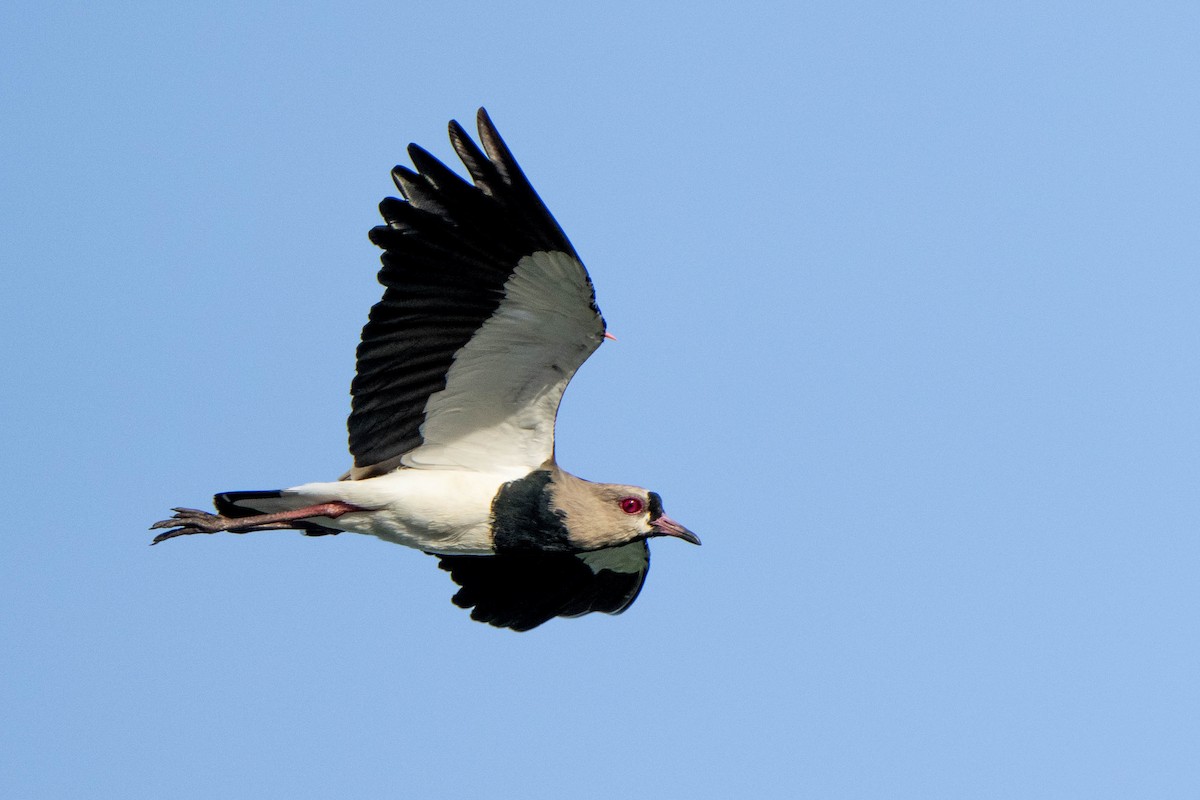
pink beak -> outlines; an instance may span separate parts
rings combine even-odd
[[[650,523],[656,532],[654,535],[662,535],[675,537],[699,546],[701,542],[697,535],[669,517],[662,515]]]

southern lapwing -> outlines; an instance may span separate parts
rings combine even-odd
[[[456,121],[449,124],[450,141],[473,181],[473,186],[414,143],[408,150],[416,171],[398,165],[391,175],[404,199],[386,198],[379,207],[386,224],[372,229],[370,239],[384,250],[378,280],[386,289],[361,333],[348,427],[353,468],[338,481],[305,484],[283,490],[226,492],[214,497],[217,514],[183,508],[151,529],[166,529],[152,543],[190,534],[295,529],[312,536],[354,531],[433,554],[461,588],[452,599],[475,619],[500,627],[526,631],[555,617],[624,611],[637,597],[649,567],[648,537],[671,536],[699,545],[696,535],[666,515],[659,495],[636,486],[587,482],[558,468],[554,453],[554,424],[560,400],[572,375],[608,336],[588,275],[576,252],[519,167],[483,108],[477,122],[482,150]]]

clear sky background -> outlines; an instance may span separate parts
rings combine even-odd
[[[1189,3],[834,3],[204,3],[9,3],[0,16],[0,328],[5,545],[0,560],[0,796],[15,798],[619,798],[1194,798],[1200,795],[1200,225],[1200,5]],[[378,253],[365,238],[409,140],[449,159],[446,120],[470,121],[484,104],[589,267],[616,343],[605,345],[571,384],[559,422],[560,463],[584,477],[648,485],[705,546],[658,540],[646,591],[625,615],[554,621],[528,635],[488,629],[448,602],[454,586],[427,556],[360,536],[309,538],[288,532],[181,539],[150,549],[147,526],[174,505],[205,506],[213,491],[270,488],[337,477],[348,465],[344,423],[358,331],[377,296]]]

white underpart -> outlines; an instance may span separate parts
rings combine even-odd
[[[645,569],[647,565],[647,560],[645,544],[641,540],[625,545],[580,553],[576,555],[591,569],[594,574],[598,574],[602,570],[607,570],[623,573],[637,573]]]
[[[335,518],[313,517],[310,521],[333,529],[372,535],[389,542],[442,554],[489,554],[493,552],[490,525],[492,500],[504,477],[472,471],[432,471],[403,469],[370,479],[306,484],[284,490],[282,497],[258,499],[242,504],[267,513],[339,500],[363,508],[365,512],[351,512]]]
[[[599,346],[603,336],[603,325],[592,307],[592,291],[581,263],[567,253],[537,252],[522,259],[503,288],[504,298],[494,314],[455,355],[444,389],[429,396],[421,429],[423,444],[401,457],[405,466],[429,469],[470,469],[520,476],[553,457],[555,416],[565,387],[580,364]]]

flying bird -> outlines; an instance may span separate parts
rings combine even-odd
[[[574,248],[526,178],[483,108],[477,116],[481,149],[455,120],[449,123],[449,139],[473,182],[469,183],[415,143],[407,149],[416,170],[397,165],[391,175],[403,199],[388,197],[379,206],[385,224],[370,230],[370,240],[383,250],[378,280],[386,290],[371,310],[358,347],[348,428],[353,467],[338,481],[308,483],[281,490],[224,492],[214,496],[215,514],[185,507],[150,528],[163,530],[151,544],[190,534],[294,529],[311,536],[356,532],[433,554],[460,588],[452,599],[475,619],[499,627],[526,631],[558,616],[622,612],[635,601],[649,570],[648,537],[669,536],[699,545],[698,536],[666,515],[659,494],[635,486],[584,481],[557,467],[553,429],[562,394],[577,369],[608,337],[589,276]]]

